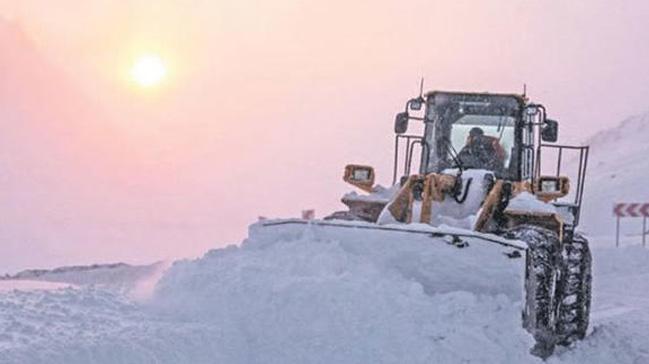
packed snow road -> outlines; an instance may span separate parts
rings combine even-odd
[[[135,302],[118,293],[86,286],[45,291],[16,291],[0,293],[0,363],[396,363],[541,363],[528,352],[534,341],[520,326],[522,259],[509,259],[505,254],[513,248],[468,238],[468,246],[461,248],[444,238],[393,231],[369,231],[354,228],[288,224],[265,228],[258,224],[251,226],[250,237],[241,245],[210,251],[201,260],[176,262],[162,277],[153,296],[143,302]],[[595,246],[592,333],[575,347],[558,350],[548,363],[648,363],[649,359],[649,252],[637,246],[620,249]]]

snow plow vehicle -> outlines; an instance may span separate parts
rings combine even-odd
[[[556,345],[568,345],[585,337],[588,328],[591,297],[591,256],[587,239],[576,230],[579,223],[588,153],[588,146],[557,145],[558,122],[547,118],[545,106],[529,102],[525,95],[433,91],[409,100],[404,111],[396,115],[393,188],[384,188],[375,184],[375,170],[369,166],[355,164],[345,166],[344,181],[367,193],[349,193],[341,200],[350,210],[335,213],[326,220],[357,220],[375,224],[376,228],[387,228],[396,224],[423,224],[447,228],[438,234],[450,236],[449,242],[462,249],[466,236],[495,242],[512,241],[524,243],[522,249],[514,249],[508,257],[525,259],[522,323],[524,328],[532,334],[537,343],[530,352],[544,358],[552,354]],[[417,121],[422,132],[407,134],[410,121]],[[570,176],[564,174],[563,163],[574,168]],[[418,164],[417,171],[410,170]]]

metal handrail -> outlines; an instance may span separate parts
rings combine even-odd
[[[558,177],[560,176],[564,150],[575,150],[579,152],[579,163],[577,171],[577,180],[576,185],[577,187],[575,195],[574,204],[576,207],[574,226],[578,225],[582,206],[585,183],[586,172],[589,153],[589,146],[578,146],[549,144],[539,144],[537,149],[536,168],[534,180],[540,179],[541,171],[541,152],[543,148],[558,149],[556,175]]]
[[[413,144],[417,144],[424,145],[422,136],[414,135],[399,134],[395,136],[394,164],[393,167],[393,178],[392,185],[396,184],[397,180],[398,166],[399,161],[400,141],[401,139],[405,139],[406,143],[406,152],[405,150],[406,157],[404,161],[404,172],[408,172],[411,167],[411,163],[413,148]]]

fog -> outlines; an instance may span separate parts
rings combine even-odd
[[[260,216],[275,217],[297,216],[302,209],[315,208],[319,217],[340,208],[339,197],[349,189],[341,180],[343,165],[351,162],[375,165],[382,184],[391,182],[393,116],[418,90],[419,79],[424,76],[426,89],[521,92],[525,84],[530,98],[547,106],[550,116],[561,121],[561,140],[578,143],[598,131],[616,125],[621,119],[649,109],[649,34],[644,21],[649,18],[649,4],[631,1],[505,1],[355,1],[308,2],[304,1],[148,1],[62,0],[57,2],[0,0],[0,87],[1,163],[0,272],[40,266],[112,261],[145,262],[168,258],[197,256],[209,248],[240,242],[246,235],[246,227]],[[158,89],[143,92],[129,83],[126,74],[134,56],[152,50],[168,61],[169,77]]]

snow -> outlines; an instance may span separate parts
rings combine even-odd
[[[506,211],[510,211],[514,212],[518,211],[551,214],[557,213],[557,209],[552,205],[539,200],[536,196],[528,192],[521,192],[509,201]]]
[[[123,263],[107,264],[97,264],[85,266],[69,266],[52,269],[37,269],[25,270],[12,275],[0,276],[0,290],[4,291],[16,289],[22,290],[29,289],[53,289],[74,286],[91,286],[103,288],[113,291],[129,294],[135,298],[144,299],[152,293],[155,284],[169,265],[167,262],[158,262],[147,265],[131,265]]]
[[[476,216],[487,194],[486,176],[494,174],[490,171],[477,169],[470,169],[462,172],[463,189],[468,188],[466,200],[462,204],[458,203],[453,199],[447,197],[441,202],[433,202],[432,207],[433,212],[430,223],[434,226],[446,225],[469,229],[475,224]],[[452,174],[457,174],[453,171],[445,171],[445,173]]]
[[[552,205],[556,208],[556,212],[563,222],[570,225],[574,224],[575,218],[574,213],[573,215],[572,209],[574,205],[574,203],[566,203],[560,202]]]
[[[433,226],[448,226],[466,229],[470,229],[474,224],[482,203],[486,197],[487,189],[487,175],[493,175],[493,172],[479,169],[470,169],[462,172],[463,194],[466,192],[466,200],[462,203],[457,203],[453,198],[447,197],[442,202],[432,201],[432,211],[433,213],[429,222]],[[396,220],[387,208],[381,214],[378,219],[378,224],[391,224],[396,223]],[[421,203],[413,204],[412,221],[421,221]],[[458,169],[449,169],[444,171],[444,174],[457,175]]]
[[[53,290],[61,288],[67,288],[73,286],[65,283],[48,282],[28,280],[0,280],[0,292],[6,292],[16,290],[24,291],[35,290]]]
[[[343,195],[343,199],[350,200],[372,202],[388,202],[399,189],[399,185],[396,185],[386,188],[380,185],[373,186],[372,193],[364,194],[360,194],[354,191],[349,192]]]
[[[242,247],[213,251],[197,262],[176,263],[160,283],[155,304],[168,314],[182,312],[183,319],[211,322],[216,326],[230,328],[240,340],[224,343],[224,350],[231,354],[231,362],[272,363],[362,363],[397,363],[408,357],[414,363],[451,360],[459,356],[472,357],[454,351],[463,344],[463,337],[473,334],[466,328],[449,329],[448,319],[468,309],[473,314],[464,317],[467,321],[474,316],[487,325],[486,312],[498,307],[507,307],[511,302],[503,293],[482,297],[456,290],[447,283],[446,277],[453,276],[457,279],[468,274],[468,265],[451,269],[450,264],[433,264],[435,253],[419,254],[425,246],[431,246],[431,237],[416,238],[412,246],[396,239],[382,240],[393,233],[343,232],[350,237],[343,241],[338,239],[340,231],[327,231],[314,226],[298,228],[288,225],[266,230],[256,225]],[[510,287],[485,281],[492,289],[516,295]],[[500,328],[484,328],[486,335],[501,336]],[[441,250],[455,253],[458,249],[437,241]],[[466,288],[481,283],[466,281]],[[508,323],[513,328],[516,320],[510,318]],[[528,345],[524,339],[519,345]]]
[[[469,246],[461,249],[448,244],[445,239],[401,231],[363,230],[364,224],[317,225],[313,223],[268,225],[272,220],[252,225],[248,239],[241,245],[213,250],[200,259],[176,262],[166,271],[149,300],[137,302],[118,292],[86,286],[45,291],[16,291],[0,293],[0,363],[384,363],[542,363],[528,353],[533,340],[520,326],[522,260],[503,257],[504,246],[468,238]],[[592,333],[575,347],[559,350],[548,363],[648,363],[649,303],[645,293],[649,290],[649,252],[636,246],[616,250],[596,243]],[[433,227],[416,225],[400,228],[423,232]]]
[[[178,327],[178,322],[152,316],[141,306],[130,301],[124,297],[109,291],[89,288],[48,291],[15,291],[1,296],[0,303],[0,363],[153,363],[179,363],[183,362],[208,363],[211,353],[208,341],[201,340],[201,335],[209,335],[210,329],[204,326],[197,330],[194,325],[188,323]],[[219,356],[211,356],[217,360]]]

